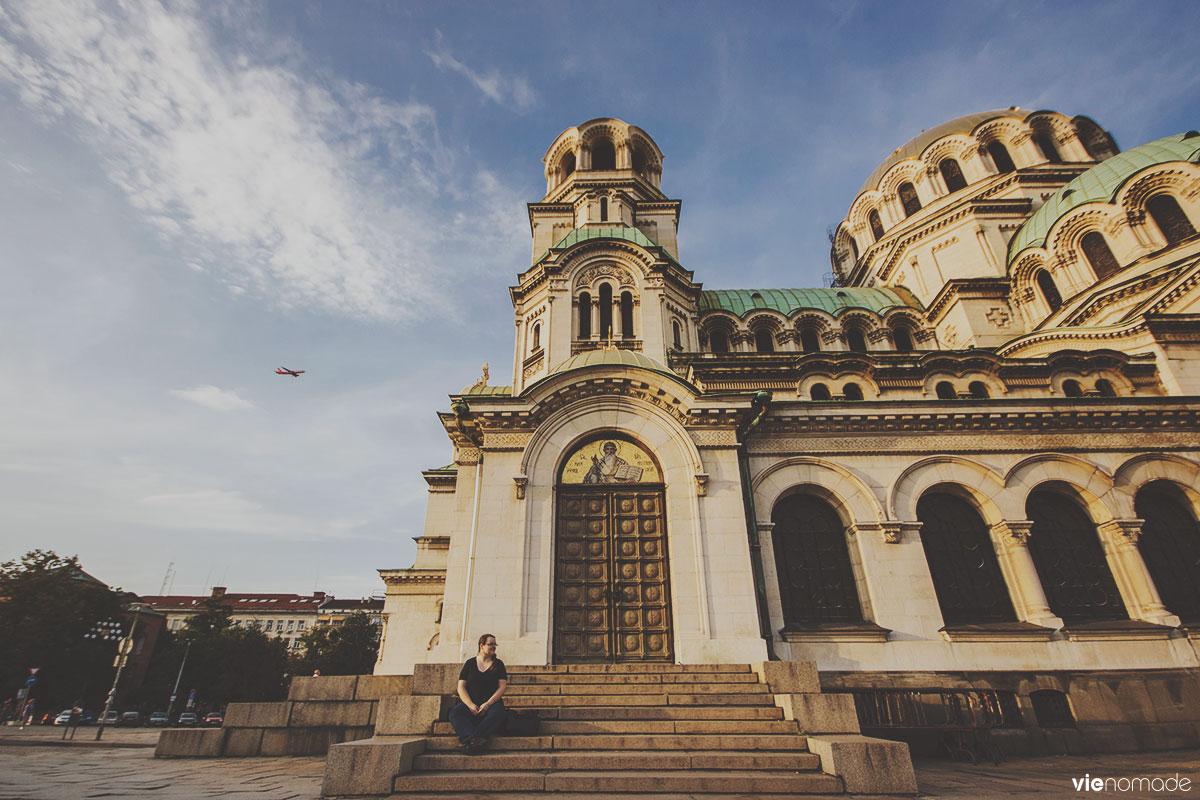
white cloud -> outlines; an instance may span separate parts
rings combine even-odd
[[[499,105],[511,104],[517,111],[524,111],[534,106],[537,101],[536,93],[523,76],[515,75],[504,76],[494,68],[484,73],[477,72],[455,57],[451,52],[443,34],[439,29],[436,33],[434,49],[426,50],[427,55],[440,70],[457,72],[465,77],[488,98]]]
[[[222,389],[212,385],[205,385],[189,389],[182,389],[170,390],[169,394],[176,397],[216,411],[225,412],[252,408],[253,404],[239,396],[235,391]]]
[[[0,81],[48,125],[66,119],[102,158],[107,174],[164,240],[178,244],[182,264],[218,275],[234,293],[253,291],[284,307],[309,307],[357,317],[393,320],[416,318],[438,312],[431,196],[452,160],[439,143],[434,111],[423,104],[391,102],[363,86],[324,76],[308,80],[296,66],[304,61],[289,50],[261,63],[221,51],[191,3],[164,5],[146,0],[96,4],[62,0],[16,1],[7,12],[0,8]]]
[[[247,499],[239,491],[223,490],[201,490],[197,491],[159,494],[142,497],[137,503],[147,511],[148,518],[143,522],[161,528],[234,532],[239,533],[300,538],[304,534],[311,534],[311,525],[299,518],[267,511],[258,504]]]

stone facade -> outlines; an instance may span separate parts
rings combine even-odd
[[[1047,687],[1071,699],[1093,671],[1200,670],[1200,409],[1200,136],[1190,132],[1121,153],[1109,135],[1087,117],[1011,109],[972,115],[930,129],[893,153],[867,181],[833,237],[834,287],[707,291],[681,263],[675,234],[681,204],[661,193],[662,153],[646,132],[614,119],[596,119],[562,133],[544,157],[547,195],[529,206],[534,259],[511,289],[517,331],[511,387],[478,382],[451,396],[450,411],[439,415],[453,446],[453,464],[424,473],[431,494],[415,566],[380,571],[387,587],[385,636],[377,674],[409,674],[417,664],[462,662],[484,631],[498,636],[508,664],[669,661],[682,664],[812,660],[822,672],[880,676],[879,689],[894,688],[896,676],[985,671],[1028,706],[1027,685],[1002,676],[1070,670],[1075,677]]]

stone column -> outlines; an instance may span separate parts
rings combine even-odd
[[[591,315],[592,321],[590,338],[594,341],[603,338],[604,332],[600,330],[600,301],[598,296],[591,304]]]
[[[774,522],[756,522],[759,536],[760,556],[763,572],[763,579],[769,613],[772,639],[784,624],[784,616],[779,588],[780,584],[774,550],[773,539]]]
[[[1013,593],[1018,617],[1025,621],[1055,629],[1063,627],[1064,622],[1051,611],[1039,576],[1027,544],[1033,523],[1027,520],[1004,520],[989,527],[994,541],[998,539],[1001,545],[997,549],[998,560]]]
[[[1163,605],[1159,594],[1137,545],[1145,521],[1140,519],[1114,519],[1099,525],[1101,539],[1109,565],[1131,617],[1171,627],[1180,626],[1180,620]]]
[[[617,340],[623,338],[624,333],[623,328],[623,316],[618,292],[614,292],[614,297],[612,305],[613,310],[612,314],[613,324],[613,328],[612,339]]]

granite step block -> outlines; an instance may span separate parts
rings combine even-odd
[[[702,794],[719,792],[752,795],[763,793],[786,794],[827,794],[842,793],[842,783],[839,778],[817,772],[728,771],[702,770],[685,772],[663,771],[614,770],[602,772],[588,772],[570,771],[546,773],[543,788],[548,792],[608,792],[616,794],[640,794],[650,792],[678,792]]]

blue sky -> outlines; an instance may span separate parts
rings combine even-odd
[[[708,288],[817,286],[829,268],[826,229],[840,220],[867,174],[894,149],[926,128],[966,113],[1015,105],[1092,116],[1125,148],[1200,126],[1200,71],[1194,43],[1200,3],[690,3],[76,2],[0,0],[0,545],[0,560],[40,547],[79,556],[94,575],[139,593],[155,594],[174,561],[174,593],[199,593],[217,583],[236,591],[327,591],[347,598],[383,591],[374,569],[409,566],[423,523],[425,486],[419,470],[447,463],[452,450],[434,415],[490,361],[493,384],[510,382],[513,327],[507,288],[531,258],[525,205],[544,193],[541,156],[561,130],[597,116],[615,116],[646,129],[665,152],[663,191],[682,200],[681,258]],[[279,365],[309,370],[301,380],[273,375]]]

